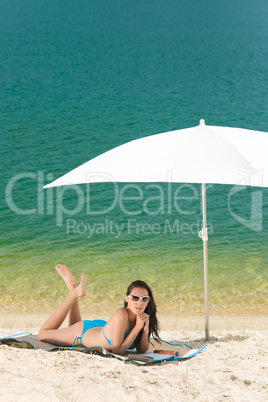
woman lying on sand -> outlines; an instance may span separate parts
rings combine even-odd
[[[122,355],[129,349],[137,348],[137,353],[145,353],[149,346],[149,340],[150,336],[159,337],[158,333],[159,329],[158,322],[156,315],[156,307],[151,289],[145,282],[141,281],[132,282],[128,288],[125,299],[124,307],[117,309],[108,322],[101,320],[82,320],[79,307],[78,299],[86,295],[84,288],[86,281],[86,277],[82,273],[80,282],[76,287],[76,281],[68,268],[64,265],[58,264],[55,268],[63,278],[70,292],[68,296],[65,300],[43,325],[39,332],[39,339],[48,342],[61,346],[70,346],[81,345],[89,348],[95,346],[100,346],[113,353]],[[60,329],[59,328],[65,319],[69,312],[69,327]]]

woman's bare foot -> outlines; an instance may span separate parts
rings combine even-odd
[[[75,295],[77,298],[82,297],[86,295],[85,289],[84,288],[87,281],[86,277],[82,272],[81,276],[81,280],[78,285],[77,285],[73,291],[75,294]]]
[[[65,282],[70,292],[76,287],[76,282],[73,276],[68,267],[62,264],[59,264],[55,266],[55,268],[61,276]]]

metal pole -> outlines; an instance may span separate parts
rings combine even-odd
[[[207,244],[208,240],[207,231],[207,224],[206,203],[206,185],[204,182],[202,185],[202,199],[203,221],[203,226],[202,230],[199,234],[203,241],[203,248],[204,270],[204,284],[205,306],[205,330],[206,340],[209,340],[210,337],[209,332],[209,300],[208,279],[208,257]]]

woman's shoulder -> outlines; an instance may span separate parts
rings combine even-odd
[[[113,316],[117,317],[118,318],[124,318],[128,319],[128,315],[127,311],[125,307],[122,307],[118,309],[114,312]]]
[[[117,309],[113,314],[111,318],[113,320],[117,320],[115,321],[123,323],[125,322],[127,323],[129,319],[128,314],[128,313],[125,307],[120,307],[122,308]]]

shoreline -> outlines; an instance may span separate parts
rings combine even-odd
[[[268,315],[236,315],[232,316],[226,315],[210,315],[209,324],[210,331],[227,330],[249,330],[264,331],[268,330]],[[20,314],[14,313],[0,313],[0,329],[19,329],[23,332],[29,332],[38,328],[45,322],[49,315],[49,314],[24,313]],[[205,321],[204,316],[199,315],[197,316],[164,315],[158,314],[161,331],[204,331]],[[108,321],[111,315],[103,315],[96,318],[99,318]],[[96,316],[88,316],[82,315],[82,318],[87,319],[95,319]],[[67,319],[63,323],[63,327],[68,325]]]

